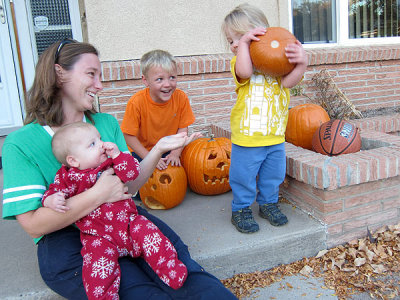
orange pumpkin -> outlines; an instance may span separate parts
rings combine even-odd
[[[185,147],[181,156],[181,161],[186,171],[190,188],[196,193],[204,195],[215,195],[224,193],[230,190],[231,188],[229,184],[229,174],[231,150],[231,143],[230,139],[224,137],[214,138],[213,136],[210,138],[201,138],[194,141]]]
[[[263,73],[267,74],[274,77],[277,77],[285,75],[291,72],[295,66],[289,62],[285,54],[285,47],[289,44],[295,43],[296,39],[294,35],[287,30],[281,27],[269,27],[264,35],[258,37],[260,41],[252,41],[250,45],[250,54],[254,67]]]
[[[139,191],[142,202],[147,207],[151,209],[170,209],[180,204],[184,199],[187,189],[187,177],[184,168],[181,166],[174,166],[168,165],[167,169],[161,170],[156,169],[145,184],[141,187]]]
[[[304,104],[293,107],[289,111],[288,121],[285,135],[286,141],[300,147],[311,150],[312,148],[312,141],[313,135],[320,125],[330,120],[330,118],[328,114],[321,106],[316,104],[308,103],[309,104]]]

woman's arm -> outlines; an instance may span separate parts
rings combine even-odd
[[[64,213],[60,213],[56,212],[51,209],[43,207],[16,216],[17,220],[23,228],[31,237],[36,238],[55,231],[70,225],[88,214],[102,204],[106,202],[113,202],[129,198],[133,195],[125,193],[129,190],[128,189],[114,173],[113,169],[104,171],[94,186],[86,191],[78,195],[72,197],[67,200],[68,211]]]
[[[163,153],[172,150],[185,146],[195,139],[201,137],[201,133],[194,133],[188,137],[186,132],[182,132],[177,134],[161,138],[144,159],[140,163],[141,171],[138,177],[133,181],[128,183],[130,193],[135,194],[140,188],[146,182],[153,172],[155,168]]]

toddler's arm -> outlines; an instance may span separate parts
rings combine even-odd
[[[246,79],[250,78],[253,73],[253,67],[249,49],[251,41],[259,41],[258,35],[264,35],[266,32],[266,28],[261,27],[257,27],[249,31],[242,36],[239,41],[238,45],[236,62],[235,67],[236,76],[241,79]]]
[[[47,207],[52,209],[55,211],[63,213],[70,209],[66,205],[66,200],[64,194],[60,191],[45,197],[42,203],[44,207]]]
[[[291,88],[298,84],[301,80],[305,72],[307,67],[308,59],[303,47],[301,43],[297,39],[294,44],[289,44],[285,49],[286,55],[290,63],[295,64],[295,68],[288,74],[282,77],[282,85],[287,88]]]

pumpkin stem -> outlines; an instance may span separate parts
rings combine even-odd
[[[215,135],[212,133],[210,134],[210,138],[209,142],[211,141],[215,141],[214,140]]]

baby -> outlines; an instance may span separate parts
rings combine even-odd
[[[187,278],[187,268],[177,257],[177,252],[173,245],[153,223],[143,216],[139,215],[133,199],[127,199],[116,202],[103,204],[86,216],[76,222],[81,232],[83,264],[82,276],[88,299],[98,299],[99,295],[104,295],[108,299],[118,299],[120,276],[119,257],[129,255],[133,257],[142,256],[163,282],[174,289],[179,289]],[[63,164],[49,188],[45,193],[42,200],[43,206],[48,207],[60,212],[66,212],[68,208],[66,199],[82,192],[93,186],[103,171],[112,167],[115,173],[124,183],[135,179],[141,170],[138,161],[129,154],[122,153],[114,143],[102,141],[99,133],[95,127],[89,123],[78,122],[61,127],[54,135],[52,141],[52,147],[55,157]]]

